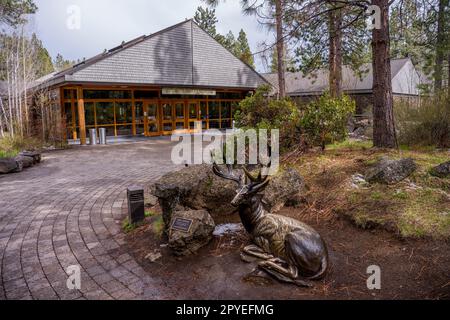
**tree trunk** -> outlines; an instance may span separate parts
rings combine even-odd
[[[381,10],[381,29],[373,29],[372,40],[373,64],[373,122],[373,140],[375,147],[390,148],[394,148],[398,147],[397,143],[394,119],[393,110],[392,80],[390,58],[389,6],[389,0],[372,0],[372,4],[378,6]]]
[[[286,71],[285,64],[285,50],[284,46],[283,25],[283,0],[276,0],[275,3],[276,11],[275,16],[276,14],[276,22],[277,44],[277,48],[278,70],[279,94],[280,100],[286,96],[285,71]]]
[[[342,96],[342,28],[342,13],[341,9],[337,9],[329,12],[329,77],[330,95],[334,98]]]
[[[449,51],[447,59],[448,60],[447,62],[448,72],[447,85],[448,95],[450,98],[450,53]],[[449,35],[449,44],[450,42],[450,33]]]
[[[438,23],[437,34],[436,47],[435,68],[434,72],[435,88],[436,93],[440,91],[443,87],[443,66],[445,58],[446,41],[445,18],[445,9],[449,4],[449,0],[439,0]]]

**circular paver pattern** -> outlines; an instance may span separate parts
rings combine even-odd
[[[131,185],[148,185],[163,174],[176,168],[170,160],[172,143],[168,139],[160,138],[137,143],[94,147],[77,147],[73,149],[45,153],[41,164],[17,174],[0,176],[0,299],[163,299],[169,294],[158,280],[150,278],[129,254],[123,250],[124,236],[121,226],[126,214],[126,188]],[[69,290],[67,286],[68,275],[67,268],[71,266],[79,266],[81,273],[81,290]]]

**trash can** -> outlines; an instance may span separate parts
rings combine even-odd
[[[89,130],[90,136],[90,145],[97,145],[97,134],[96,129],[91,129]]]
[[[99,141],[100,145],[105,145],[107,144],[106,135],[106,129],[104,128],[99,128]]]

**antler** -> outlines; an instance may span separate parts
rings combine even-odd
[[[257,177],[253,176],[247,168],[248,167],[244,166],[242,168],[245,174],[249,179],[251,182],[252,183],[248,186],[251,188],[256,187],[262,185],[264,185],[268,183],[270,179],[269,175],[263,175],[262,172],[262,168],[260,169]],[[270,162],[269,165],[266,167],[270,167]]]
[[[271,163],[270,159],[269,161],[266,165],[263,164],[261,169],[260,169],[257,177],[253,176],[247,168],[248,167],[244,166],[242,168],[245,174],[249,179],[251,182],[250,187],[256,187],[254,186],[264,185],[268,183],[269,177],[269,175],[263,175],[262,172],[264,168],[270,168],[271,164]],[[271,148],[272,147],[268,146],[269,160],[271,155]]]
[[[213,160],[213,172],[218,176],[228,180],[231,180],[237,183],[241,186],[246,184],[244,176],[250,180],[250,184],[248,186],[250,190],[256,191],[265,187],[269,183],[270,179],[269,175],[263,175],[262,171],[264,167],[268,168],[272,165],[270,161],[267,165],[263,165],[259,172],[257,177],[253,176],[244,164],[241,169],[244,171],[244,175],[236,176],[233,171],[233,165],[226,164],[226,168],[227,168],[226,172],[220,168],[214,159],[214,154],[215,153],[211,152],[211,157]],[[224,154],[224,163],[226,163],[226,157]]]
[[[213,171],[216,175],[225,179],[233,181],[241,185],[241,177],[243,176],[236,176],[233,172],[233,165],[229,164],[226,164],[227,172],[225,172],[219,167],[214,159],[214,155],[212,151],[211,153],[211,157],[213,160]],[[226,163],[226,157],[224,154],[224,163]]]

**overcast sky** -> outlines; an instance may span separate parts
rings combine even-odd
[[[123,41],[127,41],[142,35],[153,33],[167,27],[193,17],[198,6],[206,6],[199,0],[45,0],[34,0],[40,9],[30,23],[53,58],[60,52],[66,59],[74,60],[91,57],[107,49],[115,47]],[[230,30],[237,36],[242,27],[246,31],[252,51],[257,52],[258,43],[271,36],[257,24],[256,18],[243,15],[239,0],[226,0],[217,7],[216,14],[219,21],[217,28],[218,33],[226,34]],[[68,20],[72,21],[68,9],[75,4],[80,10],[80,28],[70,29],[67,25]],[[257,61],[257,69],[263,72],[261,63]]]

